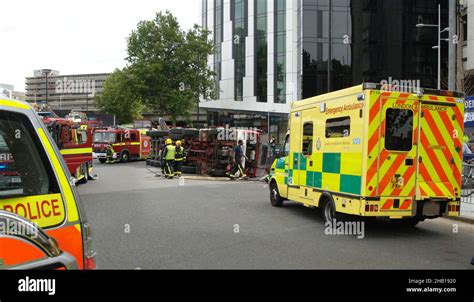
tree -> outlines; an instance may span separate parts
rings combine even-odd
[[[127,67],[120,72],[116,71],[106,83],[103,94],[99,99],[98,106],[108,112],[124,114],[128,119],[136,115],[137,111],[147,108],[148,112],[171,117],[174,123],[180,117],[189,118],[191,112],[195,109],[200,97],[207,99],[215,98],[215,91],[214,72],[208,68],[207,62],[208,56],[213,53],[213,46],[209,38],[210,32],[196,25],[187,32],[181,30],[177,19],[167,11],[163,13],[159,12],[153,20],[139,22],[128,38],[127,57]],[[123,98],[117,95],[122,92],[126,93]],[[130,104],[131,108],[127,109]]]
[[[141,118],[141,114],[145,107],[136,93],[139,87],[139,82],[129,70],[125,68],[126,69],[120,70],[116,69],[112,74],[108,76],[104,84],[104,88],[103,93],[97,95],[96,100],[97,107],[108,113],[116,115],[116,118],[122,123],[132,122],[133,120]]]
[[[199,97],[209,98],[214,96],[214,87],[213,72],[207,67],[207,57],[213,53],[213,47],[209,39],[210,32],[196,25],[187,32],[181,30],[176,18],[168,12],[164,13],[159,12],[153,21],[141,21],[138,25],[137,29],[133,31],[128,39],[128,55],[127,60],[130,65],[130,70],[141,82],[140,88],[137,92],[144,104],[155,113],[172,116],[174,123],[178,117],[188,117],[197,104]]]

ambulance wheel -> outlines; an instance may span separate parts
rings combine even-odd
[[[280,196],[278,188],[276,181],[272,181],[270,184],[270,197],[271,205],[275,207],[282,207],[283,205],[284,199]]]
[[[331,224],[335,221],[344,221],[346,217],[342,214],[337,212],[336,210],[336,206],[332,197],[328,195],[327,195],[321,198],[323,198],[321,201],[322,206],[321,209],[323,218],[325,223],[331,223]]]
[[[99,158],[99,162],[103,164],[107,163],[106,162],[106,159],[102,158]]]
[[[120,158],[120,162],[125,163],[129,162],[130,158],[129,152],[127,151],[123,151],[121,154]]]

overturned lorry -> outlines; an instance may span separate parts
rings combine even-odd
[[[178,140],[182,141],[186,155],[186,160],[183,165],[182,172],[186,174],[198,174],[219,177],[226,177],[231,170],[234,158],[234,150],[239,140],[243,140],[243,149],[247,159],[242,163],[247,176],[254,178],[265,175],[265,165],[267,160],[268,146],[268,135],[258,130],[253,130],[223,127],[202,129],[175,128],[168,130],[150,131],[146,134],[151,137],[151,142],[152,150],[150,159],[147,162],[148,165],[159,167],[161,166],[161,151],[163,150],[165,140],[169,138],[175,142]]]

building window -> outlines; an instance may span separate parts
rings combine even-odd
[[[268,58],[267,54],[268,49],[267,40],[267,0],[256,0],[255,3],[255,50],[255,94],[258,102],[267,102],[267,68]]]
[[[275,78],[275,103],[286,103],[286,0],[275,0],[274,4],[275,6],[275,48],[275,72],[274,70]]]
[[[220,82],[222,78],[221,65],[222,55],[222,51],[221,44],[223,40],[223,0],[214,0],[215,9],[214,22],[214,43],[215,47],[214,54],[214,70],[216,74],[215,77],[215,83],[217,95],[217,99],[221,98],[220,97]]]
[[[234,85],[235,93],[235,100],[239,101],[243,101],[243,79],[245,76],[245,67],[246,56],[245,51],[246,45],[245,40],[248,34],[247,31],[247,0],[235,0],[235,2],[232,2],[232,19],[234,27],[233,28],[233,55],[235,66],[234,74],[235,82],[235,87]]]

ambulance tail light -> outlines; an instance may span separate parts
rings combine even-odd
[[[96,254],[93,249],[92,238],[91,225],[87,222],[86,221],[83,225],[83,238],[84,260],[84,269],[88,270],[92,270],[96,268],[96,264],[95,257]]]

